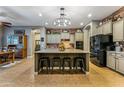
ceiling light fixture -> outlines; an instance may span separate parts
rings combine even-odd
[[[60,17],[55,19],[56,20],[52,23],[56,26],[57,26],[61,27],[59,26],[63,27],[64,25],[64,27],[70,25],[71,25],[71,23],[70,19],[65,17],[65,13],[64,12],[65,8],[60,8]]]
[[[81,22],[80,24],[82,27],[83,23],[83,22]]]
[[[88,18],[89,18],[93,15],[91,14],[92,13],[88,14]]]
[[[39,16],[42,17],[42,15],[43,14],[39,13]]]
[[[45,22],[45,25],[48,25],[48,22]]]

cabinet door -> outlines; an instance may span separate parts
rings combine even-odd
[[[60,35],[58,34],[49,34],[51,35],[47,35],[47,43],[60,43]]]
[[[103,34],[106,34],[106,25],[104,25],[106,24],[102,25],[103,30]]]
[[[118,58],[116,62],[116,71],[120,72],[120,73],[124,74],[124,57],[122,58]]]
[[[76,32],[75,35],[75,41],[83,41],[83,32]]]
[[[60,43],[61,40],[59,39],[61,39],[59,34],[54,34],[53,37],[54,41],[52,42],[56,43]]]
[[[74,34],[70,34],[70,43],[74,43]]]
[[[97,34],[102,34],[103,27],[101,26],[97,28]]]
[[[115,70],[115,54],[109,54],[108,58],[109,56],[107,63],[107,67],[108,67]]]
[[[61,35],[61,39],[70,39],[70,34],[67,32],[62,32]]]
[[[112,22],[110,21],[111,22],[107,22],[107,23],[103,25],[103,34],[107,35],[105,34],[111,34],[112,32]]]
[[[106,34],[111,34],[112,32],[112,22],[108,22],[106,28],[107,28],[106,32],[107,30]]]
[[[47,35],[47,43],[51,43],[51,37],[52,39],[51,35]]]
[[[113,41],[122,41],[124,38],[124,33],[123,29],[124,27],[123,20],[113,23]]]

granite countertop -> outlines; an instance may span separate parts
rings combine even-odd
[[[34,52],[37,53],[91,53],[88,51],[86,51],[78,49],[66,49],[63,51],[59,51],[59,49],[55,48],[56,49],[52,48],[48,48],[38,51]]]

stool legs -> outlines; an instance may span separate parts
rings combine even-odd
[[[42,71],[43,71],[44,63],[46,66],[47,74],[49,72],[50,66],[50,60],[48,59],[40,59],[40,63],[38,64],[41,66],[39,66]]]
[[[58,58],[54,58],[52,61],[52,72],[55,64],[55,63],[59,63],[59,69],[61,69],[61,59],[60,58],[56,59]]]
[[[81,70],[82,71],[85,69],[84,60],[83,58],[76,58],[74,59],[74,63],[73,67],[77,70],[78,66],[79,63]]]
[[[65,65],[66,61],[69,65],[70,71],[72,69],[71,60],[70,58],[69,60],[63,59],[62,68],[63,72],[65,68]]]

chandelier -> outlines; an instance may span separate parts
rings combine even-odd
[[[64,12],[65,8],[60,8],[60,17],[55,19],[54,24],[56,26],[62,27],[65,26],[63,27],[70,25],[71,25],[71,23],[70,19],[65,17],[65,13]]]

